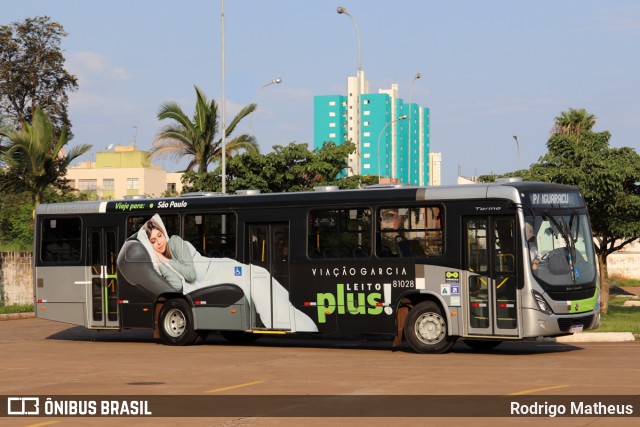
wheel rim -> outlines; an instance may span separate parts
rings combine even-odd
[[[439,315],[435,313],[425,313],[418,317],[415,323],[415,328],[416,336],[422,343],[431,345],[436,344],[443,340],[446,334],[446,325],[444,319]]]
[[[170,336],[174,338],[180,337],[184,332],[187,324],[187,320],[184,314],[181,310],[175,309],[171,309],[165,317],[164,324],[164,329],[166,333]]]

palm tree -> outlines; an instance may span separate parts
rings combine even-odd
[[[158,113],[158,120],[172,119],[174,122],[163,127],[154,140],[150,155],[169,156],[177,160],[185,156],[193,157],[185,170],[190,171],[197,167],[200,174],[206,173],[209,164],[220,160],[222,156],[222,138],[215,140],[219,129],[218,105],[214,100],[208,101],[206,97],[198,87],[194,85],[197,97],[193,121],[187,116],[176,102],[170,102],[162,104]],[[225,141],[226,156],[230,157],[242,151],[254,153],[259,153],[257,142],[253,136],[245,133]],[[256,104],[252,103],[242,109],[233,119],[226,129],[226,137],[230,135],[241,120],[256,110]]]
[[[64,189],[66,183],[62,180],[67,168],[73,160],[90,150],[92,146],[85,144],[78,145],[65,154],[63,148],[70,140],[67,127],[63,126],[60,130],[60,135],[55,139],[56,131],[49,116],[39,108],[34,113],[31,124],[23,120],[21,129],[15,130],[0,130],[0,135],[6,137],[10,143],[0,151],[0,164],[4,164],[5,173],[0,176],[0,191],[9,192],[17,192],[26,191],[31,192],[34,204],[40,203],[43,193],[49,185]]]
[[[587,113],[586,109],[575,109],[571,108],[566,112],[562,112],[560,116],[556,117],[554,126],[552,133],[556,135],[571,135],[576,136],[579,142],[580,135],[582,131],[591,131],[596,122],[596,118],[595,115]]]

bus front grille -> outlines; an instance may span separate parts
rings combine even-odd
[[[568,332],[573,326],[577,326],[582,325],[585,329],[589,327],[593,319],[593,314],[581,317],[569,318],[562,318],[558,320],[559,329],[563,332]]]
[[[591,287],[583,290],[573,291],[553,291],[547,290],[546,292],[553,300],[558,301],[571,301],[587,299],[593,297],[595,292],[595,287]]]

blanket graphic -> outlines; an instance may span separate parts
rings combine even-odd
[[[156,296],[164,292],[180,292],[195,299],[206,293],[208,299],[216,299],[208,302],[223,306],[230,305],[244,298],[254,307],[263,325],[268,329],[287,329],[300,332],[317,332],[318,328],[311,318],[291,304],[288,290],[272,277],[268,270],[260,266],[242,263],[230,258],[211,258],[201,255],[191,243],[176,235],[169,237],[160,216],[156,214],[142,226],[138,232],[127,240],[118,257],[118,267],[129,283],[142,287],[148,293]]]

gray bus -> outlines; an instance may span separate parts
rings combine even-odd
[[[35,218],[34,285],[37,317],[97,329],[151,328],[156,338],[169,345],[188,345],[204,341],[210,332],[218,332],[231,341],[250,341],[264,334],[287,334],[301,332],[344,334],[382,334],[398,345],[405,340],[417,353],[447,352],[459,338],[474,349],[491,349],[504,341],[559,336],[597,327],[599,320],[599,288],[589,216],[582,196],[576,188],[564,185],[516,181],[449,187],[398,187],[346,190],[323,186],[311,192],[261,194],[257,192],[196,194],[173,198],[148,198],[38,205]]]

